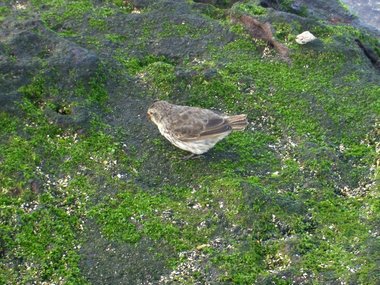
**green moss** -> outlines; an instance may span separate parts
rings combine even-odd
[[[97,7],[92,10],[91,11],[88,22],[89,26],[90,27],[97,30],[98,31],[105,31],[109,29],[108,23],[107,22],[107,18],[109,18],[116,14],[116,10],[111,8],[105,7]]]
[[[108,93],[105,87],[105,82],[103,77],[97,76],[98,77],[94,77],[84,86],[79,86],[76,91],[76,95],[78,95],[83,96],[88,98],[89,102],[96,103],[104,104],[108,99]]]
[[[338,0],[339,3],[342,8],[344,8],[344,10],[347,10],[345,11],[351,14],[352,12],[347,4],[340,0]]]
[[[230,135],[226,140],[218,144],[215,148],[215,153],[224,153],[231,154],[236,157],[232,161],[228,158],[218,163],[212,164],[212,167],[226,173],[244,173],[247,175],[263,171],[272,172],[272,168],[276,168],[278,161],[271,149],[266,146],[272,143],[274,138],[260,132],[256,132],[254,133],[238,133]]]
[[[0,180],[5,187],[20,187],[16,184],[12,184],[12,182],[17,181],[19,177],[23,177],[20,179],[26,183],[30,179],[34,178],[34,172],[35,168],[40,162],[36,154],[34,149],[23,139],[19,137],[15,136],[8,143],[6,148],[2,150],[3,166],[2,174]]]
[[[101,176],[112,178],[111,171],[131,171],[118,166],[117,161],[123,165],[133,167],[133,163],[128,163],[120,145],[116,145],[109,136],[94,128],[89,136],[81,136],[70,130],[63,131],[47,121],[36,106],[29,104],[25,109],[28,113],[28,122],[1,113],[3,127],[0,131],[0,160],[2,164],[0,171],[0,182],[2,186],[0,198],[3,209],[1,213],[1,221],[2,247],[7,250],[2,254],[2,267],[1,278],[15,284],[33,282],[65,282],[75,284],[88,284],[82,276],[78,267],[79,261],[80,236],[89,205],[89,196],[93,196],[98,188],[97,178]],[[14,260],[24,260],[16,265]],[[92,173],[82,173],[90,169]]]
[[[92,2],[88,0],[84,0],[66,3],[65,1],[51,1],[37,0],[33,0],[32,5],[39,9],[44,8],[42,14],[42,18],[51,28],[55,29],[59,26],[64,22],[69,20],[82,21],[86,15],[90,13],[93,8]]]
[[[281,1],[281,5],[280,3],[282,9],[290,11],[292,6],[294,2],[294,0],[284,0],[286,1]]]
[[[200,12],[205,16],[211,19],[224,20],[226,17],[225,9],[222,9],[217,7],[213,5],[209,5],[202,7],[202,8]]]
[[[107,30],[107,24],[105,20],[103,19],[96,18],[92,18],[90,19],[89,20],[89,25],[90,27],[98,30],[103,31]]]
[[[180,23],[164,22],[161,27],[162,29],[158,36],[161,38],[170,37],[189,37],[193,39],[197,39],[201,37],[203,35],[208,32],[210,32],[207,28],[207,26],[202,29],[194,29],[194,27],[190,24],[185,22],[185,21]]]
[[[105,18],[110,17],[116,14],[118,10],[116,10],[110,7],[96,7],[98,8],[94,9],[93,14],[91,16],[94,18],[100,18],[107,19]]]
[[[132,57],[129,56],[123,49],[119,49],[114,56],[114,60],[115,59],[124,66],[124,67],[129,75],[135,76],[143,72],[147,67],[148,66],[155,63],[164,63],[170,64],[170,60],[169,62],[165,57],[161,56],[159,56],[149,55],[142,58]]]
[[[289,45],[290,45],[295,48],[296,48],[295,38],[298,33],[299,29],[298,25],[294,23],[294,21],[291,23],[274,23],[272,26],[275,32],[275,36],[279,41],[283,43],[284,42]]]
[[[77,209],[77,192],[68,190],[72,187],[66,185],[68,191],[64,197],[52,192],[44,192],[45,185],[39,185],[46,177],[41,176],[38,170],[41,164],[41,158],[45,156],[41,147],[50,153],[52,149],[48,138],[46,144],[46,134],[53,135],[50,130],[55,127],[27,125],[26,130],[33,129],[33,138],[27,140],[14,134],[15,129],[20,129],[20,122],[12,118],[13,123],[9,124],[7,133],[2,133],[2,140],[8,135],[8,144],[1,148],[0,157],[2,164],[0,171],[0,178],[2,186],[2,205],[7,205],[6,212],[2,211],[2,233],[9,238],[5,240],[6,255],[2,256],[8,282],[17,283],[24,283],[30,280],[39,281],[46,280],[57,281],[61,278],[66,281],[81,284],[85,283],[77,269],[79,257],[74,247],[78,245],[76,236],[80,226],[78,216],[82,212]],[[16,266],[12,265],[13,258],[22,258],[24,262]],[[41,137],[44,137],[45,143],[40,142]],[[50,184],[49,178],[44,183]],[[85,190],[83,183],[80,189]]]
[[[105,38],[113,43],[123,43],[125,41],[125,37],[121,35],[117,34],[107,34],[106,33]]]
[[[68,90],[64,90],[60,89],[59,74],[50,75],[44,74],[44,71],[34,76],[30,83],[19,88],[18,90],[24,97],[28,101],[42,109],[51,108],[57,111],[61,109],[66,110],[66,114],[70,112],[70,105],[87,104],[92,104],[97,103],[103,106],[108,99],[108,93],[105,87],[105,80],[104,67],[100,66],[98,70],[94,72],[93,76],[82,81],[75,79],[75,86]],[[61,98],[62,94],[66,95],[68,100],[74,101],[74,99],[80,97],[84,98],[85,103],[73,102],[66,102],[65,99]],[[77,76],[76,72],[73,68],[69,76],[73,78]]]
[[[315,27],[313,32],[317,35],[320,40],[327,44],[332,44],[337,38],[343,40],[343,38],[348,39],[353,38],[351,39],[358,38],[362,38],[364,34],[357,28],[353,26],[349,25],[321,25]]]
[[[134,7],[132,3],[128,1],[122,0],[108,0],[105,2],[111,3],[116,6],[120,8],[124,11],[129,13],[130,12],[134,9]]]
[[[160,93],[160,99],[164,99],[168,97],[171,92],[176,78],[174,72],[174,65],[164,62],[159,62],[159,61],[147,65],[147,66],[141,69],[140,74],[140,79],[146,84],[154,91]]]
[[[3,7],[0,7],[0,21],[1,23],[10,12],[10,8],[5,6],[1,6]]]
[[[231,282],[234,284],[250,284],[255,281],[259,273],[262,272],[263,268],[262,260],[263,250],[259,243],[255,241],[251,241],[235,252],[227,252],[217,257],[214,261],[216,264],[220,264],[220,267],[228,272],[224,277],[220,277],[220,282]]]
[[[76,32],[71,29],[66,29],[62,31],[59,31],[57,34],[63,37],[76,37],[79,35]]]
[[[358,264],[365,264],[365,256],[354,253],[362,250],[361,246],[368,238],[368,226],[360,222],[359,213],[353,209],[358,209],[359,202],[351,200],[331,200],[320,202],[313,211],[317,217],[317,222],[321,225],[313,235],[308,236],[304,236],[298,245],[300,252],[303,253],[304,258],[299,266],[308,268],[318,274],[332,270],[335,274],[334,278],[338,278],[346,281],[351,280],[357,271],[361,271],[363,268],[358,267]]]
[[[35,76],[30,84],[20,87],[18,91],[22,94],[29,100],[35,104],[41,104],[45,95],[46,95],[46,87],[45,89],[46,83],[45,79],[42,75],[39,75]]]
[[[102,232],[107,235],[110,239],[132,242],[137,242],[143,237],[147,237],[170,245],[178,251],[183,250],[189,250],[195,246],[206,242],[208,238],[215,228],[213,226],[200,229],[197,229],[203,220],[211,217],[212,213],[208,211],[200,211],[188,205],[188,200],[191,196],[189,189],[171,187],[164,189],[157,189],[159,194],[153,194],[145,193],[138,189],[130,189],[130,186],[126,186],[124,191],[119,194],[115,197],[108,197],[91,211],[91,214],[101,226]],[[205,195],[202,190],[201,195]]]
[[[131,242],[137,242],[144,234],[154,239],[160,239],[164,237],[169,241],[174,242],[173,238],[177,237],[179,229],[169,224],[165,224],[157,214],[168,203],[161,197],[156,197],[147,195],[141,192],[135,195],[128,191],[122,193],[115,198],[111,198],[93,209],[91,214],[102,226],[102,230],[109,238]]]
[[[260,6],[255,3],[250,2],[244,3],[239,3],[239,2],[233,6],[233,8],[234,12],[245,13],[247,13],[251,15],[264,15],[267,13],[267,9],[264,8]]]

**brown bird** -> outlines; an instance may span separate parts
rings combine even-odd
[[[173,144],[179,148],[192,153],[189,157],[195,155],[203,154],[213,147],[216,143],[224,138],[234,130],[244,130],[248,122],[245,114],[230,116],[218,114],[210,110],[195,107],[183,106],[171,104],[165,101],[157,101],[150,106],[147,113],[149,119],[156,124],[161,134]]]

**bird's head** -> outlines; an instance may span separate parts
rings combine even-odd
[[[150,106],[147,112],[147,115],[150,120],[156,124],[160,122],[162,118],[167,112],[169,108],[170,104],[165,101],[156,101]]]

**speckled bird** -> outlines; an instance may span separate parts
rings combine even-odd
[[[149,119],[156,124],[161,134],[174,145],[183,150],[191,152],[194,155],[199,155],[204,153],[211,149],[218,142],[230,134],[234,130],[240,131],[244,130],[248,123],[247,119],[245,114],[229,116],[228,115],[218,114],[212,110],[195,107],[175,105],[164,101],[157,101],[150,106],[147,112]]]

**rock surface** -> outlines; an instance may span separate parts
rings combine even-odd
[[[337,1],[199,1],[173,0],[95,1],[91,0],[65,1],[26,0],[0,3],[0,218],[0,284],[339,284],[376,284],[379,275],[378,262],[380,222],[379,193],[376,181],[379,176],[379,34],[367,29]],[[229,113],[246,113],[251,124],[244,133],[233,134],[200,159],[183,161],[184,153],[171,146],[146,119],[146,109],[157,98],[179,104],[199,106]],[[302,46],[295,44],[296,36],[307,29],[319,39]],[[237,17],[259,24],[246,27]],[[265,27],[267,38],[258,36],[260,27]],[[286,61],[279,47],[286,51]]]
[[[359,1],[347,0],[342,1],[347,4],[349,7],[350,11],[359,18],[362,22],[366,24],[370,27],[377,28],[375,29],[380,30],[380,4],[378,1],[374,0],[363,0]]]

